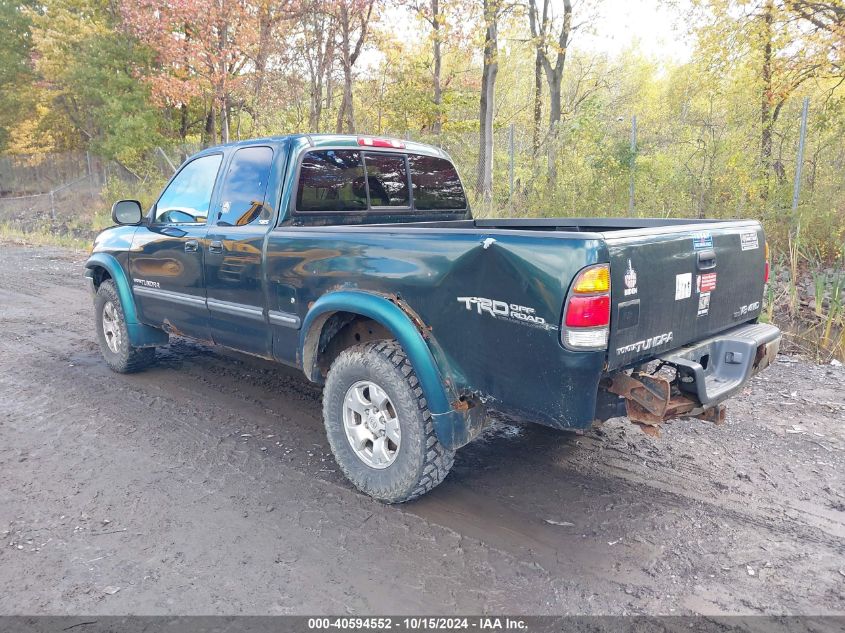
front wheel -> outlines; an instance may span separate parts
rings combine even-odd
[[[155,358],[155,349],[151,347],[138,348],[131,346],[127,327],[121,302],[115,286],[111,280],[105,280],[99,286],[95,300],[95,310],[97,333],[101,352],[105,361],[112,370],[119,373],[131,373],[141,370],[153,362]]]
[[[355,346],[341,352],[330,368],[323,395],[323,415],[329,443],[338,465],[349,480],[360,490],[378,500],[388,503],[397,503],[411,500],[433,489],[445,478],[453,464],[454,452],[442,446],[434,431],[433,421],[417,378],[410,363],[398,342],[388,339]]]

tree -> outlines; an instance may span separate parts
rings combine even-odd
[[[190,98],[201,97],[207,105],[206,127],[210,144],[216,143],[217,119],[219,113],[220,140],[228,143],[231,111],[236,96],[244,83],[244,73],[250,61],[258,58],[256,51],[260,41],[261,28],[258,11],[244,0],[122,0],[121,9],[125,23],[131,32],[154,51],[158,64],[157,70],[148,76],[157,103],[185,108]]]
[[[38,51],[34,63],[35,81],[34,92],[38,106],[28,117],[41,137],[52,139],[53,150],[86,148],[117,161],[135,174],[143,169],[143,157],[158,141],[162,121],[156,109],[150,104],[148,87],[138,82],[135,72],[149,62],[147,51],[115,29],[121,19],[108,0],[42,0],[38,11],[31,13],[32,46]]]
[[[10,139],[10,130],[18,119],[25,115],[32,106],[32,96],[27,87],[31,85],[34,75],[31,63],[32,47],[30,9],[29,3],[12,2],[8,0],[0,0],[0,33],[4,34],[0,41],[0,151],[4,148]]]
[[[330,8],[330,0],[309,0],[303,4],[298,23],[297,37],[302,41],[299,47],[300,58],[305,60],[309,93],[309,110],[308,119],[309,131],[320,131],[322,127],[322,114],[327,94],[330,89],[330,79],[335,60],[337,17]]]
[[[535,87],[535,130],[539,127],[539,110],[538,106],[540,97],[539,80],[537,76],[537,66],[542,67],[545,74],[549,90],[550,105],[549,110],[549,130],[548,134],[549,146],[548,161],[549,183],[554,187],[556,180],[556,132],[561,119],[562,82],[572,28],[572,0],[563,0],[564,11],[557,40],[551,53],[549,40],[553,26],[553,21],[550,12],[550,0],[543,0],[542,14],[538,11],[537,0],[528,0],[530,30],[536,46]],[[535,145],[538,145],[539,134],[535,132]],[[554,66],[551,62],[554,55]]]
[[[374,0],[333,0],[332,4],[338,25],[340,61],[344,80],[344,86],[341,104],[338,112],[336,129],[337,133],[345,132],[350,133],[355,133],[355,126],[353,100],[353,69],[361,53],[367,38],[370,21],[373,16],[373,10]]]
[[[496,79],[498,72],[498,35],[499,21],[503,11],[502,0],[482,0],[484,29],[482,73],[480,95],[479,120],[479,150],[476,187],[486,204],[490,202],[492,197],[493,132],[493,123]]]
[[[745,65],[752,69],[758,104],[758,160],[760,184],[759,193],[763,201],[768,200],[770,192],[770,176],[773,171],[782,180],[784,172],[783,165],[773,159],[773,139],[782,110],[792,96],[808,82],[833,78],[845,82],[843,59],[845,36],[845,8],[840,1],[778,0],[698,0],[696,5],[705,15],[696,29],[704,45],[699,53],[712,57],[714,71],[725,72],[727,63]]]
[[[410,7],[431,26],[432,66],[432,100],[435,111],[435,117],[431,126],[432,133],[439,136],[442,131],[442,69],[443,57],[442,50],[444,35],[444,27],[445,17],[442,11],[441,0],[411,0]]]

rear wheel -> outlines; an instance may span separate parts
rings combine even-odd
[[[155,349],[151,347],[138,348],[131,346],[122,305],[114,283],[110,280],[105,280],[99,286],[95,301],[95,312],[98,338],[103,358],[111,369],[119,373],[130,373],[138,371],[150,365],[155,359]]]
[[[434,431],[433,420],[415,373],[399,343],[390,339],[352,347],[340,353],[330,368],[323,396],[324,421],[330,446],[339,466],[348,479],[361,491],[383,502],[396,503],[411,500],[431,490],[445,478],[453,464],[454,452],[446,449],[439,441]]]

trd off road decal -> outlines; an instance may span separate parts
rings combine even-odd
[[[628,265],[624,277],[624,281],[625,287],[624,292],[624,296],[632,296],[637,294],[637,273],[633,267],[630,259],[628,259]]]
[[[535,308],[513,304],[503,301],[480,297],[458,297],[457,301],[464,304],[468,311],[476,311],[478,315],[485,314],[501,320],[505,320],[548,330],[558,330],[557,326],[548,324],[543,317],[537,316]]]

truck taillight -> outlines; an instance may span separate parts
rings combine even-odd
[[[768,242],[765,242],[765,262],[764,279],[764,283],[768,283],[770,275],[770,251],[769,247]]]
[[[584,350],[589,349],[604,349],[607,345],[609,333],[610,311],[610,279],[609,266],[604,264],[583,268],[576,277],[565,307],[562,325],[563,343],[568,348]]]
[[[389,139],[370,137],[358,137],[358,146],[373,147],[388,148],[401,149],[405,148],[405,144],[403,141],[395,139]]]
[[[605,326],[609,324],[609,311],[610,299],[608,295],[600,295],[596,296],[574,296],[570,298],[567,308],[565,323],[566,327],[592,327]]]

